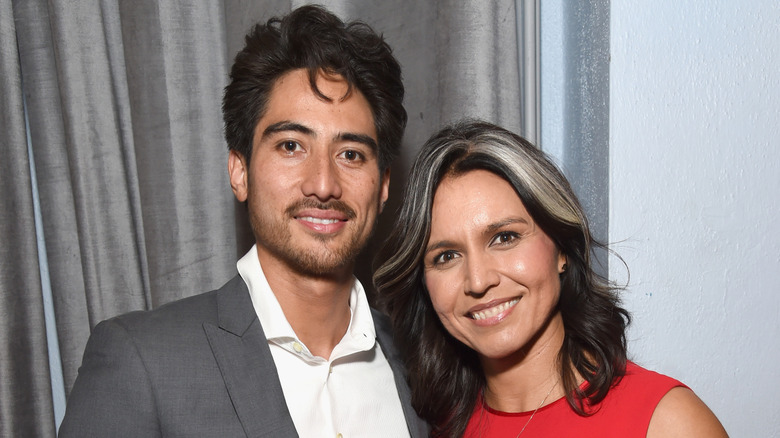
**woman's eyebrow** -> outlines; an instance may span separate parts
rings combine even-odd
[[[485,229],[486,234],[492,233],[508,225],[513,224],[519,223],[524,224],[529,224],[529,221],[524,218],[520,217],[510,217],[494,223],[488,225]]]
[[[443,241],[438,241],[433,243],[426,247],[425,252],[425,254],[427,254],[438,249],[446,247],[450,247],[454,246],[454,242],[445,240],[441,240]]]

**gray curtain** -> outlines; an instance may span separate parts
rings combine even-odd
[[[1,174],[0,249],[0,380],[0,436],[53,436],[55,427],[47,351],[37,247],[30,167],[31,157],[35,167],[46,250],[66,394],[72,386],[90,330],[100,320],[129,311],[149,308],[216,287],[234,275],[236,259],[251,243],[243,211],[234,201],[228,185],[220,106],[228,69],[246,31],[254,22],[285,13],[302,2],[288,0],[185,2],[162,0],[116,1],[0,0]],[[512,0],[480,1],[383,1],[332,1],[323,3],[345,19],[362,19],[384,34],[403,66],[407,91],[406,106],[410,117],[401,160],[394,166],[390,208],[383,218],[375,242],[385,234],[397,206],[404,177],[419,145],[441,124],[463,116],[481,117],[522,133],[530,112],[522,107],[521,51],[523,12],[532,1]],[[368,284],[370,263],[362,264],[357,274]],[[25,128],[25,102],[29,121],[29,136]],[[33,156],[26,154],[29,140]]]
[[[32,190],[26,138],[20,66],[18,62],[14,17],[10,0],[0,0],[0,143],[2,147],[0,157],[0,264],[0,436],[51,436],[54,431],[53,410],[49,371],[40,275],[38,269]]]
[[[225,82],[221,7],[171,6],[155,2],[101,2],[97,5],[66,1],[25,1],[16,6],[17,30],[30,125],[31,142],[37,171],[43,222],[66,388],[72,385],[90,328],[102,319],[128,311],[148,308],[212,287],[229,278],[230,260],[235,257],[233,207],[225,176],[225,156],[220,130],[220,86]]]

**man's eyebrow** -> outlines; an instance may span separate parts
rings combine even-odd
[[[344,141],[361,143],[369,147],[374,151],[378,151],[378,146],[376,141],[371,137],[367,135],[354,133],[340,133],[337,137],[338,140]]]
[[[295,122],[287,121],[281,121],[272,124],[265,128],[260,139],[264,139],[269,136],[279,132],[292,131],[301,133],[305,135],[316,137],[316,133],[311,128]],[[346,132],[348,133],[341,133],[336,136],[336,141],[344,141],[361,143],[366,145],[374,151],[378,151],[378,144],[373,138],[364,134],[352,133]]]
[[[298,123],[287,121],[279,121],[281,122],[274,123],[270,125],[264,130],[260,139],[264,139],[271,135],[279,132],[292,131],[298,132],[306,135],[315,136],[315,132],[311,129],[305,126]]]

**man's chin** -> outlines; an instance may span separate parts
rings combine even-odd
[[[268,253],[288,266],[293,273],[311,277],[326,277],[341,278],[347,275],[351,276],[357,258],[369,239],[365,236],[360,237],[352,233],[319,233],[301,232],[301,230],[280,230],[286,232],[271,232],[271,226],[264,228],[257,227],[254,231],[259,247],[263,247]]]
[[[293,270],[305,276],[314,277],[340,277],[346,275],[351,275],[355,262],[354,258],[347,260],[343,259],[327,258],[326,259],[318,258],[313,253],[306,257],[298,257],[293,260],[289,260],[288,263]]]
[[[323,277],[351,275],[360,249],[354,245],[332,249],[324,245],[314,245],[306,247],[282,249],[280,256],[292,270],[306,276],[319,277]]]

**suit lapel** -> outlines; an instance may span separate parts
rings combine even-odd
[[[410,433],[411,438],[424,438],[429,436],[429,429],[427,424],[418,416],[411,403],[411,392],[406,379],[406,373],[404,364],[393,345],[390,322],[386,316],[372,309],[372,313],[377,335],[377,340],[393,372],[395,382],[408,428]]]
[[[254,310],[246,285],[240,276],[236,276],[219,291],[217,295],[219,326],[204,322],[203,327],[225,382],[226,387],[236,412],[247,436],[297,437],[297,433],[287,407],[275,365],[265,335]]]

